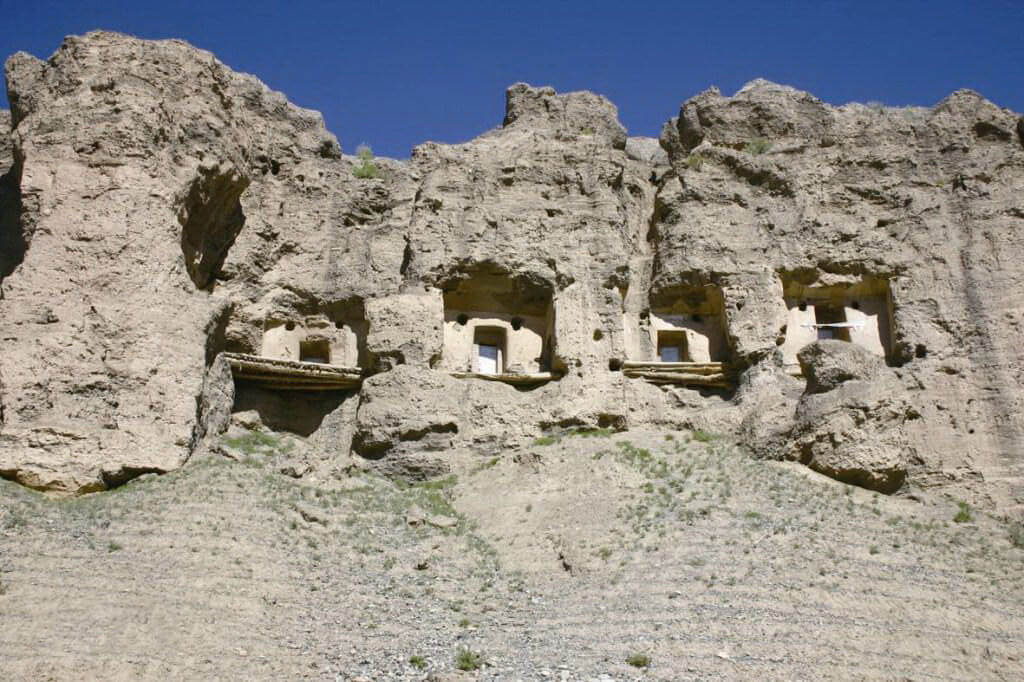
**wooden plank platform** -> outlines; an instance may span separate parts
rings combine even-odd
[[[641,378],[652,383],[662,385],[666,384],[723,388],[729,387],[729,382],[722,362],[700,363],[686,362],[625,361],[621,364],[624,375],[631,378]]]
[[[490,381],[496,381],[514,385],[536,385],[560,378],[560,374],[549,372],[518,374],[507,373],[497,374],[490,374],[470,372],[451,372],[452,376],[458,378],[475,378]]]
[[[288,390],[346,390],[360,387],[363,375],[362,369],[265,357],[246,354],[224,353],[236,380],[250,381],[270,388]]]

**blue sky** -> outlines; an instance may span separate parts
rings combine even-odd
[[[632,135],[654,135],[685,99],[714,84],[728,94],[757,76],[803,88],[831,103],[877,100],[891,105],[932,105],[957,88],[972,87],[1001,106],[1024,112],[1024,0],[918,1],[702,2],[648,0],[633,2],[487,2],[414,2],[273,2],[257,0],[242,2],[0,0],[0,56],[23,50],[46,59],[65,36],[103,27],[149,38],[178,37],[210,51],[235,70],[252,73],[299,105],[320,110],[348,153],[365,141],[379,154],[405,158],[413,145],[429,140],[459,143],[501,124],[506,86],[519,80],[563,90],[589,89],[609,97],[619,107],[621,119]]]

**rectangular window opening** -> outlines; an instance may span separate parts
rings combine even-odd
[[[503,374],[507,355],[506,342],[506,334],[504,328],[484,327],[477,327],[474,332],[474,371],[483,374]]]
[[[846,318],[845,309],[840,306],[815,305],[815,321],[818,325],[841,324],[846,323]],[[828,339],[834,339],[848,342],[851,340],[849,328],[845,327],[839,327],[819,326],[817,329],[817,337],[819,340]]]
[[[660,362],[683,362],[688,360],[686,340],[686,336],[684,332],[678,331],[664,330],[658,332],[657,336],[658,340],[657,348],[658,358]]]
[[[325,339],[317,339],[313,340],[305,340],[300,342],[300,361],[305,362],[323,364],[330,364],[330,347],[329,342]]]

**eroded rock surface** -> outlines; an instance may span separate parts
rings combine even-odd
[[[837,480],[888,493],[895,492],[904,482],[910,463],[918,458],[905,433],[903,425],[919,416],[909,403],[905,390],[893,371],[874,355],[850,343],[829,340],[812,343],[799,353],[800,364],[807,379],[807,389],[796,408],[796,422],[790,435],[788,455]]]
[[[13,147],[0,147],[0,236],[3,240],[0,473],[42,489],[86,492],[139,472],[172,470],[199,448],[216,447],[234,410],[305,439],[300,470],[315,476],[358,465],[412,477],[443,471],[447,448],[492,448],[572,427],[689,426],[744,439],[760,457],[794,457],[843,480],[888,491],[933,488],[1010,510],[1024,504],[1020,326],[1024,164],[1019,118],[969,90],[955,93],[933,108],[833,107],[791,88],[755,80],[731,98],[711,89],[685,102],[659,139],[627,137],[613,104],[597,95],[515,85],[508,89],[503,126],[464,144],[423,143],[404,161],[346,157],[317,114],[297,108],[250,76],[235,74],[210,55],[178,41],[147,41],[101,32],[68,39],[47,63],[20,53],[6,63]],[[310,397],[226,380],[223,351],[330,362],[363,369],[361,389]],[[684,378],[649,362],[683,362]],[[509,384],[479,376],[497,370]],[[820,336],[847,341],[811,344]]]

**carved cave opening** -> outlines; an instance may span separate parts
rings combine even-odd
[[[821,339],[834,339],[856,344],[884,358],[888,363],[892,361],[893,304],[889,283],[886,278],[874,276],[858,278],[835,278],[842,280],[834,283],[826,283],[814,278],[783,274],[782,281],[785,304],[788,310],[785,337],[781,347],[785,365],[793,371],[798,371],[797,354],[802,347]]]
[[[448,371],[498,375],[521,375],[551,372],[553,363],[554,320],[551,289],[542,283],[496,271],[474,270],[454,277],[443,285],[444,319],[444,343],[440,367]]]

